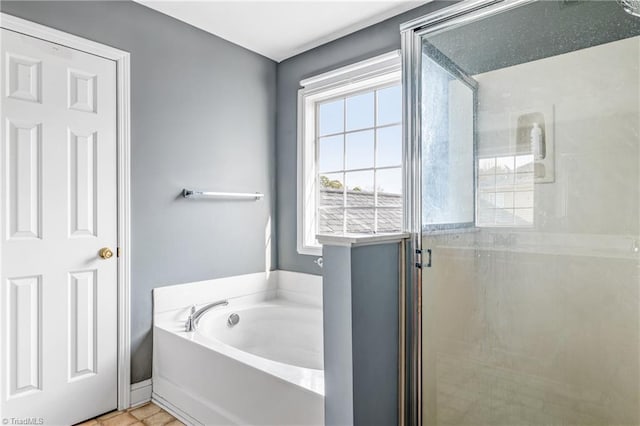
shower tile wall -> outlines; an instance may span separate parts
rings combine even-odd
[[[478,155],[512,152],[513,138],[513,118],[518,111],[543,109],[555,107],[556,183],[535,185],[535,231],[577,234],[638,235],[638,196],[639,78],[639,38],[636,37],[473,76],[479,82],[478,131]]]
[[[639,229],[640,39],[636,37],[473,76],[478,82],[478,155],[513,152],[513,131],[511,123],[515,111],[555,108],[555,182],[534,185],[534,224],[532,228],[479,228],[467,234],[425,236],[424,247],[434,247],[432,278],[424,285],[424,335],[425,413],[430,424],[487,424],[498,425],[580,424],[639,424],[640,379],[638,241]]]

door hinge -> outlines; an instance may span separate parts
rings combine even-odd
[[[116,255],[119,259],[121,252],[121,251],[120,247],[117,247],[116,251]]]

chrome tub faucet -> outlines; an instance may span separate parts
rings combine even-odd
[[[224,306],[228,305],[228,300],[222,300],[208,304],[197,310],[196,309],[195,305],[192,305],[190,312],[185,324],[185,331],[190,332],[195,331],[200,320],[203,315],[210,310],[218,306]]]

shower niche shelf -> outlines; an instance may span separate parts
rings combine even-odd
[[[512,148],[516,155],[524,155],[531,154],[533,157],[533,164],[529,166],[534,175],[534,183],[551,183],[555,181],[554,116],[554,105],[544,108],[539,108],[517,111],[510,114],[510,128],[513,129],[512,142]]]

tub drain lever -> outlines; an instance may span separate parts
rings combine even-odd
[[[227,322],[229,327],[232,327],[239,323],[240,319],[239,315],[237,313],[233,313],[228,317],[228,321]]]

